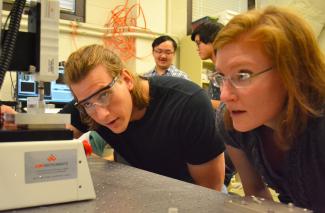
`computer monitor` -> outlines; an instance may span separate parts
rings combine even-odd
[[[29,74],[22,72],[17,72],[17,97],[19,101],[26,101],[27,99],[27,97],[37,97],[38,95],[38,82],[36,82],[31,74]],[[47,100],[51,98],[51,83],[49,82],[45,82],[44,85],[44,96]]]
[[[57,80],[50,82],[45,82],[44,85],[44,96],[45,102],[49,103],[62,104],[70,102],[73,98],[73,96],[68,86],[63,82],[64,69],[60,68],[58,72],[59,72],[59,77]],[[28,74],[23,72],[17,72],[17,97],[18,101],[26,101],[28,96],[29,97],[37,97],[38,95],[38,82],[34,80],[33,75]]]
[[[59,73],[58,78],[56,81],[52,81],[51,84],[51,102],[56,103],[67,103],[73,100],[73,96],[71,92],[69,87],[64,83],[64,68],[59,66],[58,75]]]

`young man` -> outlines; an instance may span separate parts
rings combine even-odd
[[[172,64],[174,59],[175,53],[177,49],[177,45],[174,39],[169,36],[165,35],[164,35],[155,39],[152,44],[152,52],[156,65],[152,70],[146,73],[145,73],[141,75],[146,77],[159,76],[164,76],[162,75],[178,77],[186,79],[189,79],[188,75],[184,72],[178,69]]]
[[[120,59],[112,52],[99,45],[91,45],[80,49],[71,54],[65,66],[65,81],[70,87],[76,99],[76,105],[80,111],[83,120],[103,138],[131,165],[149,171],[181,180],[187,181],[218,190],[223,186],[224,176],[224,143],[218,143],[215,125],[214,112],[209,99],[203,89],[191,82],[182,78],[164,77],[141,78],[126,69]]]
[[[214,63],[216,59],[216,53],[214,49],[212,44],[216,36],[221,29],[222,29],[223,25],[219,23],[213,23],[207,22],[201,24],[196,28],[194,30],[191,35],[191,39],[193,42],[194,40],[197,45],[197,50],[199,55],[202,60],[206,60],[209,59]],[[208,90],[211,100],[212,104],[215,109],[219,106],[220,95],[220,91],[219,86],[215,84],[217,83],[210,77],[211,73],[207,73],[210,81]]]

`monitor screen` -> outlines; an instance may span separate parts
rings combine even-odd
[[[33,97],[37,96],[37,84],[33,79],[31,75],[25,74],[22,72],[17,72],[17,95],[19,100],[26,100],[27,97]]]
[[[71,92],[69,87],[64,83],[64,77],[63,79],[64,73],[64,68],[61,66],[59,66],[58,74],[58,78],[56,81],[52,81],[51,84],[51,102],[60,103],[67,103],[73,100],[73,96]]]
[[[34,82],[26,82],[22,81],[20,85],[20,93],[30,94],[34,94],[35,90],[35,86],[36,86]]]
[[[53,103],[66,103],[70,102],[73,98],[73,96],[68,86],[64,83],[63,79],[64,69],[60,69],[59,72],[59,76],[58,80],[50,82],[45,82],[44,85],[44,98],[46,102]],[[17,96],[19,101],[26,101],[28,96],[29,97],[34,97],[38,96],[38,83],[34,80],[32,75],[28,74],[26,74],[23,72],[17,72]]]

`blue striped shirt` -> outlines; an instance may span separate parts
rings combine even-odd
[[[162,75],[166,76],[170,76],[183,78],[189,80],[190,80],[187,73],[184,72],[178,69],[173,65],[172,65],[166,70],[165,74]],[[142,74],[142,76],[147,77],[159,76],[159,75],[156,70],[155,67],[154,69],[148,72]]]

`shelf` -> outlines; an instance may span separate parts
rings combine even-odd
[[[215,70],[215,66],[212,62],[211,60],[205,60],[203,61],[202,62],[202,67],[210,70],[213,71]]]
[[[202,80],[202,84],[209,84],[209,81],[205,80]]]
[[[182,39],[181,38],[180,47],[180,69],[187,73],[192,81],[196,83],[200,86],[206,88],[206,87],[209,83],[206,73],[207,70],[211,71],[215,71],[214,65],[211,60],[201,60],[198,54],[196,44],[191,40],[190,36],[187,36]]]

